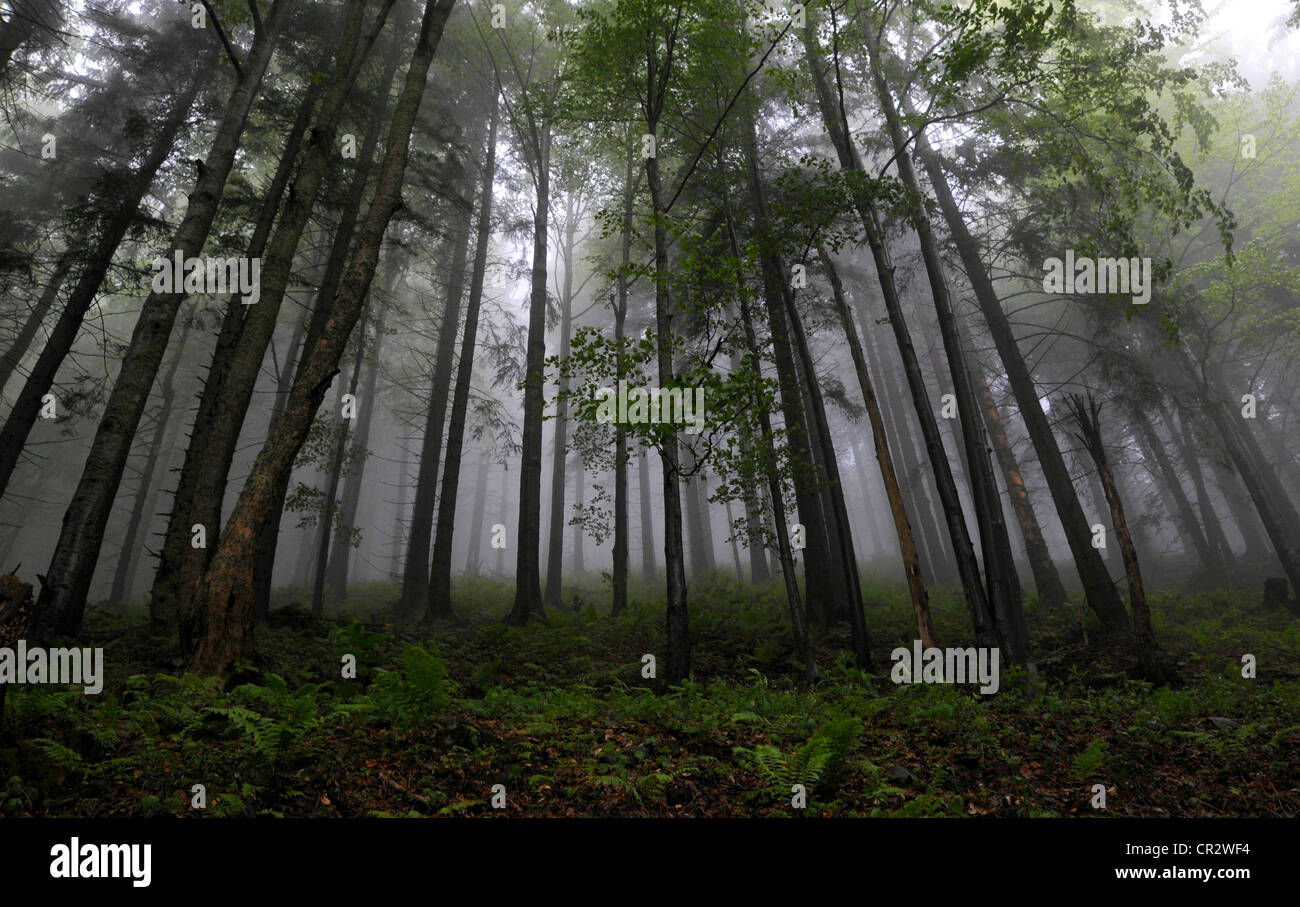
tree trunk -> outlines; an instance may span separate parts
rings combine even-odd
[[[451,567],[455,514],[469,394],[472,383],[478,324],[490,241],[499,111],[498,99],[494,88],[478,214],[476,244],[459,361],[448,429],[447,444],[431,568],[427,619],[451,618]],[[487,456],[485,451],[481,457],[478,476],[478,502],[474,511],[474,527],[470,539],[472,569],[477,572],[478,553],[482,528],[482,499]]]
[[[1157,650],[1136,551],[1113,474],[1108,465],[1099,417],[1100,407],[1090,395],[1086,400],[1077,396],[1066,399],[1080,430],[1080,438],[1096,466],[1105,499],[1111,514],[1112,522],[1125,566],[1129,589],[1138,657],[1144,676],[1153,682],[1160,683],[1166,679],[1158,660]]]
[[[892,513],[920,639],[927,648],[934,646],[934,635],[926,588],[922,579],[919,560],[914,538],[904,505],[901,486],[895,471],[881,412],[870,377],[866,360],[845,298],[841,281],[832,261],[825,249],[820,248],[819,255],[830,281],[836,306],[849,348],[871,427],[876,455]]]
[[[1067,596],[1025,485],[1022,473],[993,394],[981,364],[970,350],[968,343],[969,370],[982,405],[985,424],[1002,472],[1013,510],[1016,516],[1040,602],[1045,608],[1056,609],[1065,604]]]
[[[140,530],[147,518],[147,506],[157,464],[162,454],[164,436],[170,426],[175,397],[176,376],[193,326],[194,312],[191,312],[178,339],[176,351],[161,383],[162,399],[152,435],[147,446],[146,460],[140,476],[139,484],[133,503],[108,600],[110,606],[117,605],[124,600],[129,590],[129,582],[137,562]]]
[[[779,470],[768,410],[762,401],[756,400],[753,411],[762,439],[761,458],[774,518],[774,529],[791,620],[795,654],[803,666],[805,679],[811,683],[818,675],[816,656],[812,646],[797,580],[797,574],[786,521],[787,517],[783,497],[783,481]],[[761,376],[761,361],[757,337],[750,311],[747,291],[742,274],[737,270],[737,297],[745,333],[749,365]],[[743,260],[735,233],[733,217],[728,209],[728,232],[732,254],[738,267]]]
[[[1049,421],[1042,408],[1036,386],[981,258],[979,249],[956,204],[937,157],[922,134],[918,138],[917,150],[942,211],[996,348],[1046,480],[1089,604],[1107,632],[1128,633],[1129,622],[1121,600],[1099,551],[1092,547],[1091,525],[1084,512]]]
[[[490,444],[486,430],[482,436],[478,456],[475,481],[476,487],[471,527],[468,539],[468,550],[465,571],[466,575],[479,575],[482,569],[481,547],[490,461],[489,462]],[[438,609],[449,610],[450,604],[449,588],[450,582],[448,571],[448,599],[446,609],[438,601]],[[439,587],[436,582],[431,588],[433,594],[437,596]],[[438,565],[437,551],[435,547],[435,569]]]
[[[651,492],[651,480],[647,450],[640,446],[638,454],[639,492],[639,515],[641,526],[642,566],[643,579],[646,584],[654,583],[658,576],[656,550],[654,543],[654,525]]]
[[[872,254],[885,303],[924,438],[968,606],[979,646],[990,646],[995,638],[988,602],[950,466],[912,342],[894,280],[894,266],[883,240],[883,232],[873,205],[864,193],[858,192],[855,199]],[[842,112],[837,112],[810,26],[804,33],[807,61],[816,88],[825,124],[835,146],[843,169],[855,172],[864,172],[856,150],[849,139]]]
[[[542,459],[542,425],[544,412],[545,312],[547,307],[548,223],[550,188],[550,123],[542,124],[539,132],[536,123],[529,122],[534,142],[531,150],[536,182],[536,199],[530,305],[523,407],[524,421],[521,436],[521,461],[516,570],[516,593],[512,608],[505,619],[506,624],[523,625],[533,616],[544,622],[546,618],[541,593],[540,562],[540,515]]]
[[[162,165],[170,155],[204,80],[200,69],[177,99],[141,167],[125,179],[123,194],[117,207],[106,220],[95,247],[46,340],[0,432],[0,495],[7,489],[28,437],[43,405],[42,399],[51,389],[60,366],[72,349],[84,318],[99,291],[115,254],[127,231],[139,216],[139,205]]]
[[[352,454],[343,492],[339,523],[328,565],[327,582],[329,586],[331,603],[337,604],[345,600],[349,578],[349,560],[353,550],[358,508],[365,476],[372,422],[378,403],[376,388],[388,307],[386,302],[376,302],[372,295],[371,305],[379,304],[380,309],[371,356],[370,366],[366,373],[365,386],[358,400],[360,408],[357,427],[352,446]],[[357,364],[358,369],[362,361],[359,353]],[[389,290],[392,282],[390,273]]]
[[[104,532],[134,435],[165,352],[179,306],[186,295],[183,291],[168,293],[151,292],[144,302],[129,345],[96,432],[84,470],[64,519],[59,537],[36,608],[38,640],[58,634],[72,636],[78,632],[87,593],[99,555]],[[280,18],[287,16],[295,0],[278,0],[257,33],[244,65],[244,71],[230,97],[206,160],[198,167],[199,175],[184,217],[173,238],[166,259],[191,259],[201,252],[216,215],[247,119],[277,42]]]
[[[223,386],[232,364],[235,346],[246,316],[245,307],[237,294],[231,294],[215,345],[177,483],[150,599],[151,618],[159,627],[178,620],[178,593],[182,563],[196,554],[191,551],[191,507],[202,465],[200,460],[213,446],[214,419]],[[315,83],[309,88],[301,102],[271,182],[264,197],[245,255],[250,260],[262,257],[301,148],[321,84]],[[187,627],[181,627],[181,646],[186,652],[193,641]],[[297,329],[290,350],[296,350],[302,331]],[[281,369],[280,386],[287,386],[287,371]],[[277,395],[276,408],[282,404]]]
[[[553,439],[553,446],[546,579],[544,602],[547,607],[559,607],[562,599],[563,539],[565,525],[568,442],[569,382],[567,375],[561,373],[559,378]],[[560,253],[564,266],[564,275],[560,300],[559,359],[564,360],[570,356],[570,339],[572,316],[572,278],[574,267],[574,248],[577,217],[574,194],[570,191],[565,202],[564,243]]]
[[[689,677],[691,659],[682,530],[680,449],[676,432],[664,439],[661,455],[665,528],[664,549],[666,580],[667,679],[669,683],[681,683]],[[645,162],[654,223],[655,333],[659,386],[666,388],[674,378],[672,354],[672,321],[674,310],[669,284],[668,240],[658,158],[652,155]],[[646,132],[657,135],[655,118],[646,118]]]
[[[333,518],[340,482],[348,447],[348,421],[341,418],[341,411],[336,411],[333,416],[342,420],[330,465],[329,479],[320,515],[312,598],[312,612],[315,617],[323,616],[326,578],[331,554],[331,538],[334,534]],[[356,354],[352,367],[348,393],[356,404],[364,360],[369,309],[365,309],[361,318],[359,330],[356,331]],[[341,543],[344,563],[351,548],[351,539],[345,536]],[[364,407],[369,407],[369,400],[358,404]]]
[[[975,619],[977,640],[986,619],[991,618],[1002,648],[1015,664],[1028,664],[1030,657],[1028,635],[1023,616],[1019,585],[1003,510],[985,439],[983,421],[967,367],[965,353],[953,309],[949,286],[927,212],[923,206],[916,206],[910,219],[920,244],[960,418],[962,446],[981,543],[987,592],[985,603],[990,612]],[[903,185],[920,198],[921,189],[907,149],[907,141],[893,97],[883,75],[880,46],[875,43],[870,49],[870,69],[895,152],[895,165]]]
[[[196,603],[202,629],[191,667],[198,674],[227,674],[246,652],[251,641],[253,610],[252,570],[261,529],[269,520],[276,487],[287,479],[325,393],[337,372],[338,361],[359,317],[372,282],[386,228],[400,205],[411,137],[435,49],[455,0],[429,0],[406,78],[394,111],[374,197],[357,233],[350,260],[317,344],[308,352],[306,364],[297,377],[282,419],[254,464],[201,585]]]
[[[438,486],[437,482],[442,451],[443,430],[450,388],[461,302],[464,293],[468,247],[471,231],[470,202],[458,208],[446,297],[439,331],[429,401],[426,417],[404,569],[401,597],[398,610],[399,616],[409,620],[423,617],[429,604],[430,549]]]

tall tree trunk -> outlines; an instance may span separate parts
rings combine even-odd
[[[178,620],[178,593],[182,563],[196,554],[190,550],[192,522],[189,518],[201,466],[200,459],[213,445],[214,419],[226,378],[232,365],[235,347],[246,316],[245,307],[238,294],[231,294],[215,345],[175,490],[150,599],[151,618],[159,627]],[[320,90],[320,83],[314,83],[304,95],[264,198],[245,253],[248,260],[261,259],[300,152]],[[187,627],[181,627],[181,646],[186,649],[192,641]],[[302,333],[298,328],[291,349],[294,356]],[[281,369],[280,386],[287,387],[287,371]],[[283,406],[277,394],[276,408]]]
[[[54,326],[51,330],[0,432],[0,495],[7,489],[28,437],[43,405],[43,398],[51,389],[60,366],[72,349],[84,318],[99,291],[115,254],[127,231],[139,216],[139,206],[161,166],[171,154],[203,82],[201,66],[171,108],[148,154],[140,167],[123,180],[123,191],[116,209],[106,218],[96,243]]]
[[[805,679],[811,682],[818,676],[816,656],[812,646],[798,584],[793,551],[791,545],[783,496],[783,480],[780,474],[768,409],[762,401],[756,399],[753,411],[762,442],[761,458],[774,518],[774,529],[790,615],[796,656],[804,668]],[[742,260],[729,203],[727,225],[732,254],[737,264],[737,297],[745,333],[749,367],[761,376],[761,361],[757,337],[749,306],[748,293],[739,267]]]
[[[181,617],[183,652],[193,651],[194,635],[193,598],[205,568],[220,539],[221,513],[230,467],[262,367],[263,358],[272,340],[298,248],[313,211],[330,162],[338,153],[335,138],[347,100],[394,1],[384,0],[370,29],[362,30],[366,3],[348,0],[340,41],[315,120],[306,140],[303,156],[269,240],[263,265],[260,300],[245,313],[213,411],[210,443],[200,446],[188,521],[208,526],[209,542],[207,549],[186,549],[178,571],[177,606]],[[344,254],[351,238],[348,234],[349,213],[345,208],[340,228],[335,234],[331,258]],[[358,205],[366,176],[363,166],[354,176],[350,202]],[[314,328],[309,325],[303,353],[312,350]],[[329,291],[329,268],[317,300]],[[383,104],[376,104],[374,117],[382,116]]]
[[[341,411],[336,411],[334,416],[341,419],[338,435],[331,460],[329,476],[318,527],[317,551],[314,575],[312,599],[312,614],[318,617],[323,616],[326,578],[330,559],[331,538],[335,535],[333,523],[341,478],[348,447],[348,419],[341,418]],[[364,360],[369,309],[365,309],[361,318],[360,326],[355,335],[356,354],[352,367],[348,393],[356,404]],[[344,538],[342,551],[344,563],[351,548],[350,539]],[[359,405],[368,407],[368,401]]]
[[[1209,496],[1197,453],[1197,446],[1189,429],[1186,418],[1180,419],[1171,413],[1166,419],[1168,432],[1179,450],[1196,494],[1198,510],[1207,541],[1215,555],[1214,568],[1221,569],[1233,566],[1235,558]]]
[[[616,616],[626,609],[628,601],[629,557],[629,537],[628,464],[629,454],[626,429],[621,422],[615,425],[615,477],[614,532],[612,576],[612,614]],[[623,192],[623,214],[620,240],[621,266],[617,283],[617,296],[610,298],[615,317],[616,371],[619,380],[624,380],[625,362],[624,345],[626,338],[626,321],[628,309],[630,259],[637,172],[635,161],[635,142],[633,132],[629,127],[625,142],[626,171]]]
[[[524,422],[521,434],[521,462],[516,567],[516,591],[513,605],[505,620],[507,624],[523,625],[533,616],[546,621],[541,591],[540,564],[540,515],[542,459],[542,424],[544,413],[545,313],[547,305],[548,228],[550,189],[550,124],[529,123],[534,143],[531,149],[536,183],[533,255],[523,408]]]
[[[362,31],[366,2],[347,1],[339,44],[314,123],[306,140],[302,160],[292,181],[285,204],[266,246],[258,304],[247,307],[212,413],[207,442],[198,446],[194,485],[187,522],[206,525],[210,541],[205,549],[186,548],[178,569],[177,605],[182,631],[182,652],[189,654],[195,643],[195,621],[191,605],[204,571],[220,540],[222,508],[230,467],[262,367],[263,359],[272,339],[298,247],[313,212],[330,161],[337,155],[336,135],[346,101],[394,1],[384,0],[372,28]],[[336,233],[333,245],[346,247],[349,238]],[[365,176],[359,171],[353,181],[353,201],[359,202],[355,184]],[[313,337],[309,326],[304,352],[312,350]]]
[[[991,646],[995,639],[989,606],[955,483],[904,314],[894,279],[894,267],[883,238],[883,232],[873,202],[860,191],[855,199],[874,261],[882,292],[929,457],[963,588],[979,645]],[[807,62],[816,87],[824,122],[839,156],[842,169],[854,172],[865,172],[848,135],[844,115],[835,104],[810,26],[804,33]]]
[[[78,632],[88,590],[99,555],[103,535],[137,426],[166,349],[179,306],[186,295],[183,291],[168,293],[151,292],[145,301],[91,447],[91,451],[64,521],[36,608],[35,638],[44,640],[58,634],[72,636]],[[204,163],[199,167],[199,175],[185,215],[170,244],[167,260],[195,258],[202,250],[221,201],[247,119],[278,38],[280,21],[296,0],[277,0],[256,36]]]
[[[575,574],[580,575],[585,572],[584,543],[584,534],[581,522],[573,524],[573,569]],[[575,511],[579,512],[584,505],[585,491],[585,462],[579,457],[576,462],[575,485]]]
[[[647,450],[643,447],[638,449],[639,496],[639,516],[641,527],[642,565],[643,581],[648,584],[654,583],[658,576],[656,549],[654,543],[654,526],[651,491],[650,469]]]
[[[1128,633],[1129,623],[1121,600],[1099,551],[1092,547],[1091,525],[1084,512],[1049,421],[1043,410],[1035,383],[980,255],[980,250],[956,204],[937,157],[922,134],[917,137],[917,150],[957,249],[996,348],[1046,480],[1089,604],[1107,632]]]
[[[830,281],[837,310],[850,352],[872,431],[876,455],[892,513],[920,639],[927,648],[935,645],[927,591],[922,578],[915,541],[905,508],[901,488],[889,448],[884,423],[858,335],[853,323],[838,273],[827,252],[822,248],[817,251]]]
[[[481,547],[489,469],[490,442],[486,430],[482,436],[478,456],[475,481],[476,487],[472,520],[468,541],[468,550],[465,571],[466,575],[478,575],[482,572]],[[438,594],[438,586],[436,582],[431,588],[434,595]],[[448,598],[447,609],[449,609],[449,591],[450,581],[448,572]],[[435,569],[439,563],[435,555]]]
[[[475,251],[454,393],[448,428],[447,445],[432,559],[427,615],[427,619],[445,619],[451,617],[451,568],[455,514],[469,394],[471,388],[479,318],[490,242],[499,112],[498,92],[494,86],[478,214]],[[474,528],[470,535],[471,567],[477,573],[482,520],[482,501],[480,497],[474,511]],[[484,494],[486,451],[480,456],[478,496]]]
[[[797,511],[805,536],[803,554],[807,610],[826,626],[833,615],[848,610],[843,603],[849,592],[843,579],[844,567],[838,560],[838,550],[832,546],[826,521],[822,515],[822,500],[811,431],[786,323],[783,294],[788,292],[779,256],[770,246],[762,182],[757,167],[757,140],[752,103],[742,111],[742,150],[746,156],[749,203],[761,246],[759,252],[763,297],[768,318],[790,459]]]
[[[664,439],[661,456],[665,526],[664,550],[666,581],[667,678],[670,683],[680,683],[689,677],[691,659],[683,544],[680,450],[677,434],[673,433]],[[654,227],[655,333],[659,386],[664,389],[674,380],[672,328],[674,309],[669,283],[668,245],[665,209],[657,155],[645,160]],[[657,118],[646,117],[647,134],[657,135]]]
[[[31,346],[37,332],[48,316],[68,275],[81,252],[89,232],[83,228],[68,239],[68,245],[61,255],[38,300],[24,321],[8,351],[0,360],[0,393],[4,388],[12,375],[18,368]]]
[[[563,546],[566,506],[568,423],[569,404],[567,397],[569,390],[569,379],[562,371],[559,377],[553,442],[546,580],[544,602],[547,607],[559,607],[562,599]],[[575,194],[571,192],[566,196],[563,246],[559,253],[565,267],[560,300],[559,357],[563,361],[570,356],[570,338],[572,318],[572,294],[576,221]]]
[[[1016,516],[1040,602],[1046,608],[1055,609],[1065,605],[1067,596],[1028,493],[1019,464],[983,368],[967,344],[969,367],[976,391],[982,404],[985,424],[1002,472],[1013,510]]]
[[[1107,460],[1100,422],[1100,407],[1090,394],[1086,401],[1078,396],[1067,398],[1067,404],[1079,429],[1079,438],[1095,463],[1124,563],[1129,587],[1136,645],[1139,661],[1145,677],[1153,682],[1162,682],[1166,679],[1158,659],[1156,645],[1136,551],[1115,480]]]
[[[398,613],[407,620],[423,617],[429,606],[430,550],[438,487],[437,482],[441,457],[444,422],[448,402],[461,304],[465,286],[466,267],[471,230],[470,203],[466,202],[463,207],[458,206],[446,298],[440,324],[411,520]]]
[[[360,407],[356,432],[353,441],[348,473],[343,491],[339,522],[328,565],[327,579],[332,603],[337,604],[345,599],[348,585],[350,556],[353,551],[358,509],[366,471],[372,421],[378,405],[376,388],[388,307],[381,301],[370,365],[366,372],[365,386],[357,400]],[[393,269],[390,269],[389,288],[391,292]],[[361,361],[359,354],[357,364],[359,369]],[[372,305],[376,304],[372,295]]]
[[[411,136],[434,53],[455,0],[429,0],[400,96],[396,102],[374,197],[357,233],[351,256],[318,343],[308,352],[306,364],[297,377],[282,419],[254,464],[201,585],[196,602],[202,628],[191,666],[199,674],[226,674],[248,649],[252,632],[253,604],[252,571],[260,531],[270,518],[275,489],[289,475],[327,389],[337,373],[337,364],[369,293],[386,228],[399,207]]]
[[[961,422],[961,440],[981,543],[987,589],[986,604],[1000,642],[1013,663],[1026,664],[1030,658],[1028,635],[1023,616],[1019,585],[1003,510],[984,435],[983,421],[966,363],[966,359],[938,246],[925,207],[917,205],[910,220],[919,240]],[[895,166],[904,186],[921,198],[921,189],[907,147],[907,141],[893,96],[883,74],[880,45],[872,44],[869,55],[872,77],[895,151]],[[984,619],[981,615],[975,622],[977,637]]]
[[[162,452],[164,437],[171,424],[175,397],[175,384],[180,363],[184,356],[187,342],[194,323],[194,312],[191,312],[178,339],[176,351],[160,385],[162,397],[152,436],[148,442],[145,463],[140,475],[139,486],[134,498],[108,600],[110,606],[122,602],[129,590],[129,582],[137,562],[140,531],[147,518],[147,505],[155,471]]]

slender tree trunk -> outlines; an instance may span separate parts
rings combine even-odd
[[[341,420],[330,466],[329,480],[322,506],[318,530],[317,548],[312,597],[312,614],[318,617],[323,616],[326,581],[331,552],[331,539],[335,534],[333,517],[338,499],[338,492],[348,448],[348,419],[342,419],[342,411],[336,411],[334,415]],[[356,354],[352,367],[348,392],[355,404],[368,408],[369,402],[357,403],[361,374],[363,370],[369,309],[366,309],[361,317],[359,330],[355,333]],[[347,554],[351,549],[351,539],[345,536],[341,542],[342,558],[346,565]],[[339,528],[343,526],[340,519]]]
[[[651,492],[650,470],[647,451],[641,446],[638,453],[639,493],[639,514],[641,526],[642,562],[643,581],[648,584],[654,583],[658,576],[656,551],[654,543],[654,525]]]
[[[667,680],[671,683],[680,683],[689,677],[691,660],[682,525],[680,448],[677,435],[673,433],[664,440],[661,455],[665,525],[664,549],[666,581]],[[655,333],[659,383],[661,388],[667,387],[674,378],[673,363],[672,321],[674,310],[669,284],[668,240],[658,158],[652,155],[645,162],[653,216],[655,255]],[[648,117],[646,123],[647,134],[657,135],[656,118]]]
[[[1124,607],[1099,551],[1093,547],[1090,528],[1059,447],[1041,403],[1036,386],[980,255],[979,248],[957,206],[938,160],[922,133],[918,138],[917,150],[930,181],[993,340],[1049,488],[1089,604],[1107,632],[1127,633],[1129,625]]]
[[[83,229],[68,239],[68,246],[60,256],[57,264],[36,304],[29,313],[8,351],[0,360],[0,393],[2,391],[30,348],[37,332],[48,316],[68,275],[81,252],[89,232]]]
[[[189,519],[204,454],[213,448],[216,409],[233,360],[235,346],[245,319],[245,307],[238,294],[231,294],[217,339],[175,490],[159,562],[151,592],[150,609],[153,620],[160,626],[178,620],[178,596],[181,566],[186,559],[206,553],[190,551],[193,520]],[[320,83],[314,83],[305,94],[288,135],[275,172],[263,200],[245,255],[250,261],[262,257],[301,148],[320,89]],[[187,627],[181,627],[181,643],[183,650],[191,645],[192,639]],[[287,371],[281,369],[280,386],[287,386]],[[296,350],[302,332],[298,329],[291,349]],[[277,396],[276,409],[282,405]]]
[[[345,600],[349,578],[349,560],[353,551],[358,509],[365,477],[372,421],[378,405],[376,388],[388,307],[381,301],[370,365],[366,372],[365,386],[357,400],[360,411],[342,498],[339,523],[328,565],[327,581],[332,603],[337,604]],[[392,284],[392,268],[389,279],[389,291]],[[359,353],[357,367],[362,363]],[[372,305],[376,304],[372,296]]]
[[[200,67],[172,107],[146,158],[138,169],[126,177],[120,204],[105,220],[98,239],[54,326],[51,330],[0,432],[0,495],[8,487],[29,435],[43,405],[43,399],[53,386],[58,370],[72,349],[84,318],[97,295],[118,248],[131,225],[137,220],[140,203],[162,165],[170,155],[202,84],[203,75]],[[211,188],[208,180],[203,188]]]
[[[927,648],[934,645],[934,635],[926,588],[923,581],[915,541],[905,508],[900,484],[894,467],[883,420],[857,332],[854,326],[838,273],[825,249],[819,249],[820,258],[830,280],[837,309],[847,341],[873,434],[876,456],[892,513],[920,639]]]
[[[497,93],[494,87],[478,215],[476,244],[460,354],[448,430],[447,444],[431,569],[427,619],[451,618],[451,567],[455,514],[469,394],[471,388],[479,318],[490,242],[499,109]],[[472,569],[477,572],[479,547],[482,528],[482,498],[487,456],[485,451],[481,457],[478,477],[480,498],[474,512],[474,526],[470,539]]]
[[[983,408],[985,424],[1004,477],[1012,507],[1016,516],[1040,602],[1046,608],[1055,609],[1065,605],[1067,596],[1058,571],[1047,544],[1024,482],[1022,473],[992,392],[981,365],[967,345],[970,373]]]
[[[478,575],[482,572],[481,547],[489,469],[490,443],[485,430],[480,444],[475,478],[476,486],[471,526],[468,541],[468,550],[465,571],[466,575]],[[450,578],[448,573],[447,587],[448,591],[447,610],[450,606]],[[435,582],[432,588],[434,596],[438,594],[438,586]],[[435,569],[439,563],[435,555]]]
[[[129,590],[128,585],[137,561],[140,531],[147,518],[147,506],[157,464],[162,454],[164,436],[171,423],[175,396],[176,379],[180,363],[184,356],[187,342],[193,326],[193,312],[191,312],[178,339],[176,351],[160,385],[162,398],[153,433],[148,443],[145,463],[140,476],[140,483],[134,499],[108,600],[110,606],[123,602]]]
[[[816,657],[811,642],[798,583],[795,563],[787,526],[782,483],[768,410],[762,401],[756,400],[753,410],[762,441],[761,458],[774,518],[774,529],[790,616],[796,656],[804,668],[805,679],[811,683],[818,675]],[[761,361],[756,332],[753,325],[747,291],[739,269],[736,276],[738,301],[745,333],[749,367],[761,376]],[[738,266],[742,260],[731,214],[728,210],[728,232],[733,256]]]
[[[536,191],[532,277],[523,406],[524,420],[521,436],[521,464],[517,539],[516,592],[512,608],[505,619],[506,624],[522,625],[534,616],[545,623],[546,619],[541,592],[540,563],[540,515],[542,459],[542,424],[544,412],[545,312],[547,304],[548,229],[550,188],[550,124],[530,123],[534,142],[532,150]]]
[[[396,102],[374,197],[357,233],[351,257],[318,342],[308,353],[306,364],[297,377],[282,419],[254,464],[201,585],[196,602],[202,629],[191,667],[199,674],[226,674],[245,653],[251,641],[253,610],[252,570],[261,529],[269,520],[276,487],[287,479],[322,400],[337,371],[338,362],[367,297],[379,257],[382,238],[400,204],[411,136],[433,56],[454,0],[429,0],[400,96]]]
[[[1166,419],[1168,431],[1180,453],[1197,497],[1197,506],[1208,543],[1215,554],[1215,565],[1219,570],[1233,566],[1235,558],[1209,496],[1197,453],[1197,447],[1186,420],[1170,414]]]
[[[91,447],[91,452],[66,515],[35,611],[35,638],[45,640],[57,634],[72,636],[78,632],[87,593],[99,555],[104,532],[129,451],[150,390],[166,350],[177,311],[186,294],[151,292],[145,301]],[[277,41],[280,19],[286,16],[295,0],[278,0],[258,31],[244,65],[243,73],[230,97],[206,160],[202,165],[184,217],[173,238],[166,259],[192,259],[200,253],[216,215],[247,119]]]
[[[849,591],[843,580],[843,565],[837,561],[837,549],[832,547],[826,521],[821,513],[820,477],[816,474],[813,442],[786,323],[783,294],[787,292],[781,262],[769,244],[763,188],[757,166],[757,140],[751,106],[742,113],[742,149],[748,162],[749,203],[762,247],[759,254],[764,303],[767,311],[792,472],[796,506],[805,537],[803,553],[807,611],[826,626],[833,615],[848,610],[842,603]]]
[[[883,232],[873,205],[862,192],[855,199],[875,264],[883,296],[929,456],[963,588],[979,645],[988,647],[996,640],[989,605],[949,462],[941,438],[894,280],[894,267],[883,239]],[[845,170],[864,172],[856,150],[849,139],[842,112],[837,110],[810,27],[804,33],[807,62],[814,81],[825,124]]]
[[[442,451],[443,431],[451,382],[455,345],[465,281],[471,225],[468,205],[458,210],[446,299],[440,325],[428,406],[405,562],[399,615],[407,619],[423,618],[429,603],[430,549],[438,486],[437,482]]]
[[[1153,682],[1162,682],[1166,679],[1158,660],[1156,645],[1136,551],[1115,480],[1107,460],[1099,416],[1100,406],[1089,396],[1087,400],[1076,396],[1066,400],[1080,430],[1080,439],[1095,463],[1125,566],[1129,588],[1137,652],[1144,675]]]
[[[546,579],[544,602],[547,607],[559,607],[562,599],[563,546],[566,506],[568,423],[569,406],[568,402],[569,382],[567,375],[561,373],[558,383],[553,445]],[[572,316],[572,278],[574,267],[574,250],[577,214],[574,195],[571,191],[566,197],[563,247],[560,254],[564,267],[564,274],[560,302],[559,357],[563,361],[570,356],[570,339]]]
[[[1028,634],[1024,621],[1018,581],[1004,515],[984,433],[983,421],[966,363],[966,359],[937,242],[924,206],[917,206],[910,221],[918,237],[934,303],[961,424],[961,440],[980,538],[987,586],[986,606],[1004,651],[1016,664],[1026,664],[1030,658]],[[921,189],[912,164],[902,124],[892,95],[881,70],[881,51],[878,43],[870,48],[870,69],[895,152],[895,165],[903,184],[920,198]],[[977,636],[986,617],[980,616],[975,623]]]

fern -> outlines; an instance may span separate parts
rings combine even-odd
[[[453,687],[446,664],[440,656],[426,648],[413,645],[407,648],[401,658],[401,670],[381,673],[372,688],[371,697],[380,712],[392,717],[400,726],[406,727],[426,725],[450,706],[450,693]]]
[[[795,784],[799,784],[809,789],[822,785],[828,788],[837,783],[846,759],[861,732],[861,722],[855,718],[846,718],[827,723],[810,739],[789,756],[772,745],[759,745],[751,749],[736,747],[736,753],[751,762],[776,795],[785,796]]]

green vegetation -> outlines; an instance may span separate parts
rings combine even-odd
[[[1159,636],[1186,683],[1175,689],[1132,679],[1133,656],[1087,643],[1073,613],[1029,607],[1040,674],[1009,670],[996,697],[949,685],[896,686],[888,680],[889,650],[910,640],[911,610],[905,588],[868,588],[876,674],[858,671],[844,652],[847,627],[816,639],[823,681],[805,686],[786,637],[779,589],[741,587],[719,576],[692,588],[695,675],[680,686],[642,677],[642,655],[661,650],[662,605],[633,589],[631,609],[614,619],[590,604],[552,614],[550,626],[505,627],[498,621],[510,599],[510,588],[479,577],[458,588],[458,601],[472,602],[468,620],[417,636],[378,623],[396,587],[360,585],[337,621],[312,619],[287,591],[259,639],[258,663],[242,666],[225,690],[217,679],[155,672],[175,641],[149,634],[143,612],[120,615],[93,608],[86,621],[91,642],[105,647],[109,675],[100,697],[52,686],[13,687],[0,759],[0,815],[437,816],[441,815],[780,816],[1283,816],[1300,808],[1294,781],[1300,731],[1300,633],[1285,614],[1258,610],[1247,592],[1161,593],[1151,601]],[[934,608],[941,644],[960,645],[965,606],[954,592],[938,590]],[[1109,789],[1105,813],[1089,808],[1090,787],[1099,782]],[[207,811],[189,808],[195,783],[206,786]],[[1240,677],[1243,653],[1257,656],[1258,677]],[[806,785],[807,809],[791,808],[791,786]],[[506,785],[506,809],[491,808],[492,785]],[[341,677],[346,654],[356,655],[356,679]]]

